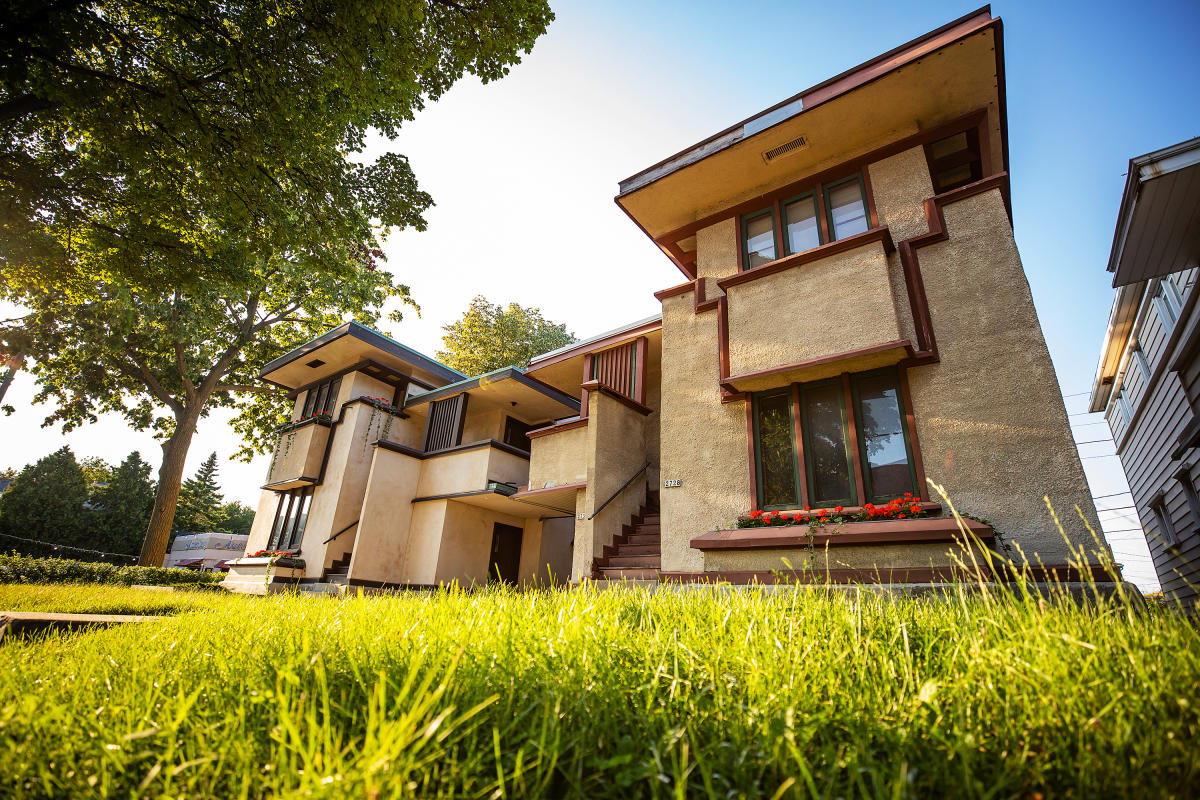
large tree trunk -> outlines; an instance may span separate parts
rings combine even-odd
[[[24,351],[19,351],[15,357],[11,359],[8,367],[8,371],[2,382],[0,382],[0,401],[1,403],[17,371],[22,368],[24,361]]]
[[[154,505],[139,559],[139,565],[161,567],[164,561],[169,541],[182,482],[186,458],[199,416],[198,412],[187,409],[178,423],[174,433],[163,445],[163,460],[159,471]],[[202,408],[205,403],[195,403],[191,408]]]

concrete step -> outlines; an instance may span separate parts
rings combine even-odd
[[[348,585],[348,574],[345,572],[327,572],[324,577],[324,582],[336,584],[344,586]]]
[[[660,534],[656,532],[644,534],[634,533],[628,536],[624,544],[637,545],[658,545],[661,540]]]
[[[609,567],[620,567],[651,568],[658,569],[660,566],[660,557],[657,555],[620,555],[612,556],[604,560],[604,566]]]
[[[343,584],[328,582],[322,582],[320,583],[306,583],[300,584],[296,587],[299,594],[318,596],[326,596],[330,595],[341,596],[345,594],[347,587]]]
[[[661,521],[661,516],[656,513],[654,514],[646,514],[641,517],[641,523],[646,524],[659,525]]]
[[[651,555],[658,556],[660,553],[660,546],[658,542],[652,543],[636,544],[630,543],[622,544],[617,547],[614,555],[622,556],[645,555]]]
[[[657,580],[659,572],[658,568],[648,567],[601,567],[600,572],[604,579],[609,580],[620,580],[624,579],[637,580]]]

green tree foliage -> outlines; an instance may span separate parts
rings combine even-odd
[[[151,466],[143,461],[138,451],[133,451],[110,475],[105,485],[94,492],[92,499],[91,525],[96,534],[97,548],[108,552],[138,554],[154,502],[154,487],[150,478]]]
[[[236,501],[231,501],[221,506],[218,530],[236,534],[249,535],[252,526],[256,511]]]
[[[217,480],[217,455],[214,451],[202,464],[195,475],[183,482],[179,496],[174,523],[174,529],[179,532],[200,532],[221,530],[220,526],[223,521],[222,507],[223,499]]]
[[[243,0],[71,0],[64,2],[0,0],[0,268],[9,287],[90,293],[95,278],[142,287],[197,289],[205,279],[243,279],[237,263],[208,257],[237,240],[250,263],[267,263],[282,248],[305,253],[309,268],[345,273],[345,242],[362,241],[373,248],[371,227],[425,227],[421,215],[432,199],[420,189],[405,157],[388,152],[369,162],[359,155],[371,130],[389,137],[467,72],[486,82],[502,77],[554,19],[545,0],[291,0],[279,4]]]
[[[443,350],[437,351],[437,358],[447,365],[470,376],[478,375],[508,366],[524,366],[534,356],[574,342],[576,338],[566,330],[566,324],[557,324],[544,320],[539,308],[525,308],[513,302],[505,308],[490,303],[481,295],[475,297],[461,319],[444,327]]]
[[[0,532],[14,536],[72,546],[91,546],[86,506],[89,496],[88,485],[84,473],[69,447],[65,446],[23,469],[0,499]],[[35,552],[9,540],[3,540],[5,550],[12,546],[23,552]]]

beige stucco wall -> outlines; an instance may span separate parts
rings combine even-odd
[[[260,494],[260,498],[247,543],[245,553],[251,553],[266,549],[277,509],[279,495],[275,492],[264,490]]]
[[[540,531],[533,536],[526,528],[524,519],[512,517],[462,503],[449,501],[446,510],[436,569],[436,583],[448,583],[456,580],[462,584],[485,584],[488,579],[488,569],[494,525],[498,523],[509,525],[522,529],[522,549],[519,574],[532,575],[540,544]]]
[[[420,478],[416,490],[418,498],[485,488],[489,480],[523,486],[528,480],[529,460],[492,447],[481,447],[474,449],[424,459]]]
[[[536,572],[530,578],[533,582],[541,584],[546,582],[548,573],[552,583],[560,583],[570,581],[571,572],[575,522],[574,518],[551,518],[540,521],[541,527],[540,549]]]
[[[405,571],[410,531],[417,526],[411,525],[414,514],[412,500],[421,472],[422,461],[410,456],[381,448],[373,448],[373,459],[368,484],[362,504],[359,526],[355,532],[353,554],[348,575],[350,579],[390,582],[399,582],[396,577]]]
[[[466,443],[489,439],[502,440],[506,414],[501,409],[485,409],[481,411],[473,411],[470,398],[467,402],[467,412],[461,442]]]
[[[693,314],[693,294],[687,293],[663,300],[663,333],[661,439],[661,480],[681,479],[681,487],[661,490],[662,530],[661,542],[663,571],[698,571],[704,566],[701,552],[690,547],[691,537],[731,523],[738,514],[750,511],[752,491],[749,476],[745,402],[721,404],[718,391],[718,364],[716,311]]]
[[[711,299],[719,296],[724,293],[716,284],[716,280],[736,273],[738,256],[737,249],[740,245],[737,219],[726,219],[697,232],[697,276],[705,281],[705,297]]]
[[[881,242],[871,242],[851,250],[728,288],[727,292],[730,375],[739,375],[893,342],[901,338],[891,287],[888,262]]]
[[[1063,563],[1068,550],[1047,512],[1042,497],[1049,495],[1074,542],[1092,542],[1073,509],[1077,504],[1095,525],[1096,515],[1058,386],[999,189],[945,206],[944,213],[950,240],[918,251],[941,359],[940,363],[910,370],[909,377],[926,476],[945,485],[958,509],[988,518],[1003,536],[1047,563]]]
[[[644,477],[636,480],[592,519],[587,518],[619,490],[647,460],[644,446],[645,416],[603,393],[595,392],[589,398],[589,423],[587,427],[586,453],[592,454],[588,463],[583,506],[579,511],[584,513],[585,519],[576,521],[571,580],[577,581],[590,575],[592,560],[603,554],[603,547],[610,544],[646,500],[646,483]]]
[[[531,456],[529,464],[529,487],[535,489],[586,482],[589,457],[588,430],[585,426],[531,439]]]

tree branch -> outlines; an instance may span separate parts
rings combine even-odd
[[[125,351],[125,355],[131,360],[138,369],[136,373],[126,365],[118,361],[118,365],[126,375],[142,382],[156,398],[166,405],[178,416],[183,413],[183,405],[176,400],[161,384],[145,364],[137,358],[135,354],[129,351]]]

